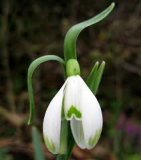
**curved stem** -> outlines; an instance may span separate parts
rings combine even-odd
[[[48,56],[43,56],[39,58],[38,58],[32,62],[30,66],[29,65],[27,80],[28,86],[28,90],[30,101],[30,113],[29,117],[28,124],[31,124],[33,120],[35,107],[34,96],[32,84],[32,76],[34,71],[41,63],[52,60],[60,62],[63,66],[64,68],[65,66],[65,61],[61,58],[57,56],[53,55],[46,55]]]

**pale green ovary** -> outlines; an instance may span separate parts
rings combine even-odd
[[[51,140],[50,142],[47,136],[44,136],[45,143],[48,148],[50,151],[55,152],[56,149],[53,141]]]
[[[90,137],[89,142],[89,146],[94,146],[94,144],[96,144],[101,134],[101,129],[100,129],[96,131],[95,135]]]

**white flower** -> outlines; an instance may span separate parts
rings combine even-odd
[[[64,118],[70,121],[72,133],[75,140],[78,146],[82,149],[86,148],[89,149],[93,148],[96,144],[99,139],[101,133],[103,121],[102,116],[101,109],[97,100],[93,93],[90,90],[85,83],[81,77],[77,75],[78,76],[72,76],[68,78],[62,87],[50,103],[46,111],[43,123],[43,133],[45,142],[48,148],[52,153],[57,154],[58,154],[59,150],[60,143],[61,121]],[[64,112],[64,117],[62,116],[62,112]]]

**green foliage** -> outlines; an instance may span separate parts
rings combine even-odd
[[[77,59],[76,50],[76,41],[81,31],[87,27],[88,27],[96,23],[97,23],[105,18],[113,9],[115,5],[113,2],[108,8],[96,16],[88,20],[75,25],[74,26],[70,28],[65,37],[64,44],[64,57],[66,62],[70,59]]]
[[[140,160],[141,158],[141,156],[137,154],[135,155],[129,155],[128,160]]]
[[[42,142],[40,138],[40,135],[36,127],[32,127],[32,138],[34,149],[34,154],[35,160],[45,160],[45,157],[43,153]]]
[[[105,61],[104,63],[103,61],[98,69],[99,63],[100,62],[96,62],[87,80],[87,84],[93,93],[96,94],[101,80],[103,72],[104,72],[105,65]]]
[[[8,150],[8,148],[4,147],[5,148],[0,148],[0,160],[12,160],[12,157],[11,156],[7,154]]]

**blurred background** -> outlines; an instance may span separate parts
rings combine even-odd
[[[27,71],[30,64],[36,58],[44,55],[53,54],[57,55],[63,58],[63,41],[66,33],[71,26],[82,21],[86,20],[102,11],[111,4],[112,0],[70,0],[72,1],[61,0],[57,1],[53,0],[42,1],[36,0],[24,0],[20,1],[14,0],[0,0],[0,160],[34,160],[34,146],[32,142],[31,126],[27,126],[27,122],[29,111],[29,103],[27,87]],[[81,68],[82,77],[86,80],[89,74],[91,69],[96,61],[106,61],[106,67],[99,89],[97,96],[102,108],[104,119],[104,125],[101,138],[96,147],[92,150],[82,150],[75,146],[72,154],[71,159],[77,160],[141,160],[141,69],[141,0],[117,0],[115,9],[108,17],[101,22],[84,30],[80,35],[77,42],[77,53]],[[42,124],[45,111],[51,99],[62,85],[64,81],[62,68],[57,62],[47,62],[38,67],[34,75],[33,80],[36,104],[36,119],[35,123],[39,131],[45,156],[47,160],[52,160],[56,157],[50,153],[45,146],[42,135]]]

